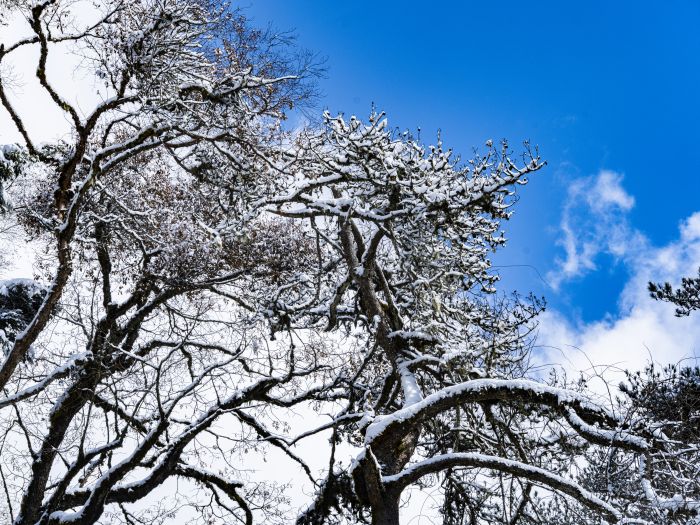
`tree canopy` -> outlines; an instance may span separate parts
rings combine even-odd
[[[390,128],[386,115],[373,110],[367,120],[328,113],[303,129],[288,129],[287,113],[313,96],[314,58],[290,46],[287,37],[254,29],[226,5],[207,0],[102,0],[90,5],[89,16],[74,16],[88,4],[69,0],[9,1],[5,16],[24,17],[31,32],[19,41],[0,44],[0,101],[22,140],[0,150],[0,204],[6,221],[15,221],[36,251],[34,278],[0,282],[0,342],[4,353],[0,369],[0,476],[5,514],[13,524],[168,523],[399,523],[402,496],[411,485],[440,487],[438,511],[447,524],[548,523],[565,507],[574,519],[613,523],[691,523],[700,507],[690,467],[697,459],[697,440],[667,429],[667,417],[653,411],[645,385],[634,383],[616,403],[604,403],[583,387],[541,378],[530,370],[529,359],[541,299],[499,293],[489,256],[506,243],[502,229],[527,178],[545,165],[537,149],[526,142],[519,152],[491,139],[467,161],[441,143],[427,146],[411,134]],[[32,69],[41,88],[65,117],[71,131],[61,141],[38,143],[26,123],[2,62],[29,46],[37,51]],[[87,111],[53,86],[47,65],[66,42],[105,96]],[[283,479],[250,476],[246,454],[264,454],[277,448],[313,489],[306,502],[288,502]],[[630,469],[635,498],[584,476],[605,459]],[[298,443],[320,433],[328,437],[322,473],[312,468],[297,450]],[[287,422],[315,411],[293,435]],[[597,469],[596,479],[618,479]]]

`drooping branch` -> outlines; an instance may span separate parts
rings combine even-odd
[[[414,464],[400,473],[392,476],[384,476],[381,481],[391,488],[396,489],[403,488],[429,474],[436,473],[449,468],[461,467],[468,468],[485,468],[508,474],[537,483],[572,497],[587,507],[600,513],[613,523],[621,522],[623,516],[619,510],[599,498],[576,483],[544,469],[506,458],[475,453],[453,453],[433,457],[425,461]],[[630,523],[635,521],[626,521]]]
[[[428,396],[421,401],[397,411],[389,416],[377,418],[367,429],[365,435],[366,443],[370,445],[386,440],[398,435],[432,417],[463,404],[488,402],[523,403],[548,406],[565,412],[570,419],[574,428],[594,441],[617,446],[631,451],[644,452],[652,446],[643,438],[617,428],[607,431],[586,423],[578,414],[593,418],[597,421],[614,425],[619,423],[610,412],[603,407],[594,404],[585,396],[572,391],[522,379],[505,380],[499,379],[477,379],[442,389]]]

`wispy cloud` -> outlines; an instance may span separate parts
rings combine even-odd
[[[555,290],[565,281],[582,276],[597,269],[597,259],[602,254],[607,254],[619,259],[626,257],[646,246],[648,242],[645,236],[630,226],[627,215],[635,203],[634,197],[628,194],[622,185],[623,176],[613,171],[602,170],[597,175],[574,180],[569,187],[560,225],[561,235],[557,242],[564,248],[564,257],[555,259],[556,268],[547,274],[547,279]]]
[[[601,377],[614,382],[623,378],[623,369],[639,370],[648,362],[667,363],[690,359],[689,364],[696,364],[700,355],[700,325],[697,313],[686,318],[677,318],[671,305],[652,300],[647,291],[647,283],[663,281],[678,283],[683,276],[695,275],[700,264],[700,211],[680,222],[677,239],[664,246],[654,248],[643,234],[630,224],[625,212],[632,208],[634,201],[621,186],[622,177],[611,172],[602,172],[596,177],[582,180],[571,195],[573,203],[585,186],[601,200],[595,201],[586,197],[590,218],[575,223],[570,209],[565,209],[562,221],[563,242],[567,255],[558,268],[559,284],[567,277],[584,273],[595,268],[594,257],[602,252],[618,256],[628,271],[629,277],[619,298],[617,312],[602,319],[587,323],[574,321],[557,311],[546,312],[541,319],[538,342],[541,347],[539,355],[543,362],[557,363],[569,373],[582,371],[591,377]],[[599,391],[607,388],[602,380],[597,386]],[[567,250],[567,238],[572,246]]]

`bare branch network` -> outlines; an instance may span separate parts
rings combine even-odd
[[[0,281],[0,471],[2,516],[13,525],[75,525],[97,523],[352,523],[397,524],[408,487],[438,488],[435,513],[445,524],[698,523],[699,499],[697,405],[682,416],[656,410],[654,399],[691,400],[693,390],[659,389],[659,375],[637,375],[620,399],[600,404],[584,385],[540,380],[528,370],[539,299],[499,296],[488,256],[505,243],[501,224],[510,217],[518,186],[545,164],[527,143],[521,155],[493,142],[464,162],[440,143],[427,148],[409,134],[390,130],[384,115],[373,112],[367,121],[324,113],[320,124],[289,132],[283,125],[287,112],[313,96],[314,62],[282,36],[251,29],[242,16],[213,0],[101,0],[95,4],[71,0],[1,0],[0,23],[26,19],[29,34],[17,41],[0,43],[0,101],[22,143],[0,146],[0,205],[5,223],[16,223],[36,253],[34,279]],[[64,140],[40,144],[20,110],[29,103],[12,85],[11,58],[27,48],[35,51],[31,68],[45,96],[64,115],[70,129]],[[77,54],[103,100],[86,112],[52,84],[50,65],[61,47]],[[284,477],[255,477],[250,457],[268,455],[275,448],[310,488],[305,502],[288,500]],[[328,438],[320,470],[307,463],[297,445],[320,434]],[[303,430],[286,423],[315,411],[325,416],[305,417]],[[664,384],[679,385],[677,376],[664,376]]]

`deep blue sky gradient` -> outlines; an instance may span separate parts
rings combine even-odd
[[[610,257],[599,259],[599,271],[567,283],[556,293],[542,284],[532,266],[544,276],[564,252],[555,242],[568,182],[607,169],[625,173],[624,188],[637,199],[630,220],[658,246],[678,237],[678,222],[700,208],[700,100],[700,2],[693,1],[477,2],[253,0],[240,4],[254,25],[295,31],[299,45],[327,58],[327,76],[318,83],[323,95],[318,105],[331,111],[366,116],[373,102],[388,113],[391,125],[415,130],[419,126],[423,140],[430,143],[441,128],[446,145],[467,156],[487,139],[508,138],[516,148],[524,138],[538,144],[549,165],[522,190],[514,219],[505,227],[510,243],[497,259],[498,264],[528,266],[501,269],[505,286],[545,294],[549,303],[569,316],[591,321],[617,309],[616,301],[625,279],[625,270]]]

